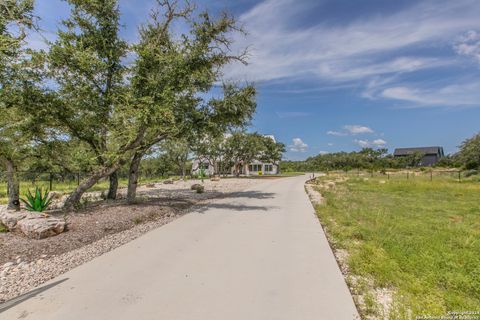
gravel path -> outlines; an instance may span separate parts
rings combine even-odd
[[[173,184],[158,184],[139,187],[139,195],[143,200],[138,205],[128,206],[120,200],[115,203],[100,203],[80,213],[68,215],[69,231],[54,237],[41,240],[32,240],[15,233],[0,234],[0,246],[2,250],[0,272],[0,303],[25,293],[45,282],[132,240],[151,230],[159,227],[172,221],[193,209],[195,205],[203,205],[213,198],[228,197],[230,193],[240,191],[256,184],[261,180],[254,179],[223,179],[217,182],[204,181],[205,193],[198,194],[191,190],[189,186],[200,181],[178,181]],[[95,198],[96,194],[91,194],[90,198]],[[124,193],[124,189],[119,191],[120,195]]]

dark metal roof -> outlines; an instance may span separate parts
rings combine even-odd
[[[399,148],[395,149],[394,154],[394,156],[404,156],[419,153],[426,155],[437,155],[444,156],[443,147],[435,146],[433,147],[424,147],[404,148]]]

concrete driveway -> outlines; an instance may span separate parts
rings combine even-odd
[[[130,320],[152,319],[179,320],[254,320],[283,319],[287,320],[356,319],[358,315],[350,294],[304,189],[305,176],[263,180],[255,188],[241,192],[232,197],[217,200],[167,225],[152,231],[131,242],[66,273],[18,301],[12,301],[0,307],[0,319],[69,320],[101,319]]]

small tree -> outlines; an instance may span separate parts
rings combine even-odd
[[[462,164],[466,169],[480,169],[480,134],[477,134],[472,137],[466,140],[461,144],[459,153],[458,154],[458,158]]]
[[[29,110],[44,102],[44,93],[38,84],[42,79],[38,71],[42,63],[40,56],[25,47],[27,32],[34,27],[33,8],[33,0],[6,0],[0,2],[0,136],[0,162],[5,166],[7,179],[8,208],[19,210],[20,206],[19,197],[19,183],[17,175],[17,168],[29,155],[32,150],[32,139],[40,124],[36,119],[29,114]]]
[[[212,134],[203,137],[198,141],[192,145],[192,149],[199,164],[206,162],[214,168],[214,175],[219,174],[221,170],[219,166],[222,161],[224,157],[224,149],[225,139],[224,135],[216,135]],[[193,171],[199,168],[192,168]]]
[[[285,144],[279,142],[275,142],[271,137],[266,136],[262,138],[263,146],[263,150],[258,159],[266,162],[270,162],[278,167],[285,151],[286,151]]]
[[[241,172],[241,166],[249,163],[256,159],[259,159],[265,151],[264,137],[256,133],[235,132],[225,140],[225,163],[233,167],[235,176],[239,176]]]
[[[191,149],[189,141],[185,138],[183,139],[167,140],[163,142],[159,147],[164,151],[166,156],[169,160],[178,170],[182,177],[182,179],[186,179],[186,172],[188,157]]]
[[[255,89],[251,86],[240,87],[228,84],[223,86],[223,98],[216,98],[206,101],[200,97],[199,93],[206,94],[216,82],[220,80],[222,67],[235,60],[243,62],[244,53],[232,54],[230,48],[232,41],[228,36],[232,31],[239,31],[235,20],[225,13],[214,21],[206,11],[197,18],[192,16],[193,8],[187,3],[182,9],[176,1],[158,1],[159,7],[152,12],[150,21],[140,29],[140,43],[134,47],[138,57],[134,64],[131,83],[131,95],[136,107],[131,121],[137,125],[137,136],[140,140],[140,146],[136,149],[130,164],[128,201],[134,201],[136,190],[136,178],[142,157],[154,145],[168,139],[172,140],[188,136],[192,136],[214,126],[227,127],[250,119],[255,109]],[[183,20],[189,28],[189,32],[178,38],[172,30],[172,23],[177,20]]]
[[[65,135],[72,139],[76,139],[81,141],[92,150],[97,165],[101,167],[107,165],[111,160],[111,145],[117,143],[111,139],[115,136],[111,119],[115,104],[122,103],[125,89],[123,83],[126,70],[121,61],[126,57],[128,48],[126,42],[119,38],[120,21],[120,13],[117,0],[66,0],[71,6],[70,17],[63,22],[63,28],[58,31],[58,38],[50,48],[49,57],[49,66],[52,77],[58,86],[58,103],[56,107],[49,110],[57,128],[63,130]],[[116,171],[110,173],[110,186],[107,198],[112,199],[116,198],[118,182]]]

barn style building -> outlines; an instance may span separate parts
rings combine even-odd
[[[433,147],[425,147],[403,148],[399,148],[395,149],[394,153],[394,157],[404,157],[415,154],[421,154],[422,158],[418,166],[431,166],[437,163],[444,155],[443,147],[435,146]]]

